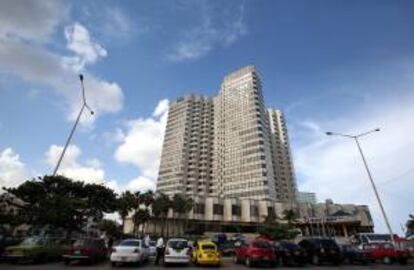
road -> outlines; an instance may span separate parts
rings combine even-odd
[[[73,265],[67,266],[60,262],[52,263],[33,265],[16,265],[5,263],[0,263],[0,269],[9,270],[81,270],[98,270],[117,269],[121,270],[134,269],[164,269],[173,270],[177,269],[194,270],[206,270],[213,269],[217,270],[219,268],[211,267],[197,267],[192,265],[187,267],[177,266],[171,266],[167,267],[159,266],[154,266],[152,262],[150,262],[142,266],[135,266],[113,267],[107,262],[101,263],[93,266],[87,265]],[[414,270],[414,264],[410,263],[409,265],[402,266],[398,264],[391,265],[375,264],[366,266],[348,265],[344,265],[336,267],[332,266],[321,266],[319,267],[311,266],[295,268],[296,267],[256,268],[250,268],[253,269],[279,269],[302,270],[335,270],[339,269],[344,270],[400,270]],[[243,265],[236,265],[226,258],[219,269],[244,270],[249,269]]]

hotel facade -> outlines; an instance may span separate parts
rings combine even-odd
[[[253,66],[247,66],[226,76],[221,84],[219,95],[213,98],[195,95],[184,96],[171,103],[167,123],[157,184],[157,192],[161,192],[171,196],[180,192],[191,197],[206,197],[259,199],[277,202],[296,202],[296,184],[289,146],[288,135],[283,115],[280,110],[267,109],[265,105],[262,90],[262,84],[258,73]]]
[[[194,200],[193,208],[185,218],[178,218],[171,208],[167,218],[173,220],[170,225],[171,235],[181,235],[190,229],[196,232],[234,232],[257,233],[258,229],[270,212],[282,217],[284,210],[294,210],[298,215],[298,225],[303,235],[329,233],[339,237],[359,232],[369,232],[373,230],[373,223],[367,206],[362,205],[316,204],[302,203],[298,201],[298,194],[286,122],[281,110],[265,107],[260,76],[254,66],[246,66],[224,77],[218,95],[212,98],[200,95],[189,95],[178,98],[170,104],[160,163],[156,192],[168,195],[184,194]],[[155,216],[145,230],[149,233],[160,234],[160,225],[163,221]],[[130,217],[125,223],[124,232],[132,232],[133,225]]]

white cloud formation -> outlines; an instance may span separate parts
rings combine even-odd
[[[231,14],[223,13],[221,17],[226,18],[222,21],[214,19],[214,14],[204,2],[201,2],[200,14],[201,20],[200,24],[193,26],[185,31],[183,37],[175,46],[172,51],[168,56],[169,59],[175,61],[180,61],[196,59],[204,56],[215,47],[222,46],[227,46],[233,43],[247,33],[245,24],[244,23],[244,2],[237,8],[235,8]]]
[[[82,70],[86,64],[92,64],[96,62],[99,58],[107,56],[107,52],[102,46],[91,39],[89,32],[84,26],[77,22],[72,25],[65,27],[64,31],[67,42],[67,48],[72,51],[77,55],[73,57],[65,58],[65,60],[77,70]]]
[[[127,127],[123,140],[116,150],[115,155],[115,159],[119,162],[133,164],[139,169],[141,175],[127,184],[127,189],[151,189],[155,188],[155,184],[158,171],[165,128],[167,119],[168,107],[168,100],[161,100],[154,111],[152,117],[146,118],[141,118],[129,121]]]
[[[88,183],[92,183],[103,184],[104,182],[105,173],[99,160],[95,159],[87,160],[84,165],[79,162],[79,159],[82,152],[80,148],[75,145],[69,145],[66,152],[59,169],[57,173],[78,181],[83,181]],[[56,165],[59,157],[62,152],[63,146],[51,145],[45,155],[46,163],[53,169]]]
[[[408,84],[392,85],[392,89],[399,89],[400,93],[410,93],[396,99],[387,98],[371,100],[370,104],[376,104],[368,109],[355,107],[348,115],[332,116],[329,121],[310,120],[297,123],[295,129],[301,126],[310,131],[306,139],[303,135],[301,145],[293,149],[296,170],[299,179],[304,179],[299,184],[300,189],[307,191],[315,191],[320,198],[332,198],[336,201],[343,203],[357,203],[369,205],[372,212],[377,230],[385,232],[385,226],[355,142],[350,139],[339,137],[327,137],[322,131],[334,131],[351,134],[365,131],[381,126],[381,131],[361,138],[361,144],[365,153],[374,178],[376,181],[394,230],[401,233],[401,223],[405,223],[414,201],[410,193],[414,188],[414,170],[407,170],[413,168],[414,148],[414,129],[413,120],[414,112],[413,77]],[[392,91],[384,91],[384,93],[392,93]],[[404,170],[408,172],[401,175]],[[379,85],[378,87],[388,87]]]
[[[155,190],[156,186],[154,181],[150,179],[145,177],[139,176],[138,178],[134,179],[127,184],[125,188],[125,189],[133,192],[140,191],[142,192],[150,190]]]
[[[13,36],[25,39],[39,41],[47,41],[54,32],[57,26],[67,19],[69,14],[69,7],[65,1],[59,0],[44,0],[40,1],[32,0],[14,0],[12,1],[0,1],[0,36]]]
[[[64,103],[69,119],[74,120],[79,110],[81,95],[78,74],[79,69],[84,68],[85,64],[92,64],[100,57],[106,56],[107,52],[97,43],[91,37],[87,29],[78,22],[66,28],[67,46],[75,55],[69,57],[53,52],[45,46],[37,42],[36,38],[21,29],[20,25],[14,21],[19,19],[19,17],[8,16],[0,19],[9,21],[5,25],[0,24],[1,32],[5,35],[0,35],[0,73],[13,74],[36,87],[44,86],[54,90],[57,95],[64,97]],[[81,117],[81,123],[92,123],[96,117],[106,113],[113,113],[119,111],[123,105],[123,91],[117,83],[105,81],[84,70],[87,97],[88,102],[95,112],[95,117]],[[52,8],[46,13],[41,12],[46,1],[28,1],[29,5],[21,7],[19,1],[2,1],[0,5],[5,5],[12,14],[16,10],[16,16],[22,13],[24,8],[37,7],[25,12],[40,12],[40,14],[33,14],[33,24],[40,23],[46,25],[39,29],[35,28],[31,31],[39,31],[40,36],[50,36],[63,21],[63,18],[54,16],[56,11],[59,16],[60,12]],[[50,4],[54,8],[58,4]],[[28,40],[22,42],[21,37]],[[41,16],[50,16],[45,18]]]
[[[28,179],[29,173],[27,169],[25,164],[21,161],[19,156],[12,148],[7,148],[0,152],[0,189],[3,187],[13,187],[17,186]],[[1,194],[1,189],[0,192]]]

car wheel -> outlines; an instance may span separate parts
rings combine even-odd
[[[399,263],[402,265],[406,265],[407,263],[407,259],[405,258],[403,258],[399,260]]]
[[[117,265],[117,263],[115,262],[111,262],[111,266],[114,267],[118,266]]]
[[[69,265],[70,261],[71,260],[65,259],[64,258],[64,263],[65,265]]]
[[[247,267],[252,267],[252,263],[249,257],[248,256],[245,260],[245,263]]]
[[[320,259],[318,255],[313,255],[312,258],[312,264],[316,265],[320,265]]]
[[[391,258],[389,256],[385,256],[383,259],[383,263],[386,264],[391,264],[392,262]]]

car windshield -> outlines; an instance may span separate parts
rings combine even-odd
[[[383,244],[383,248],[387,249],[391,249],[394,248],[392,244],[390,243],[385,243],[387,244]]]
[[[323,247],[328,248],[336,248],[337,246],[337,244],[332,240],[325,239],[321,239],[320,242]]]
[[[149,246],[154,247],[156,246],[156,241],[150,241],[149,244]]]
[[[175,249],[183,249],[188,247],[188,245],[187,241],[181,240],[171,240],[173,241],[169,241],[168,244],[169,247]]]
[[[288,242],[281,242],[282,247],[290,249],[297,249],[298,247],[298,245],[294,243]]]
[[[215,245],[211,244],[204,244],[200,247],[204,250],[215,250],[216,246],[215,248]]]
[[[123,240],[125,241],[121,241],[119,244],[119,246],[128,246],[139,247],[140,245],[140,241],[138,240]]]
[[[74,242],[73,246],[78,247],[87,247],[94,246],[92,240],[84,239],[79,239]]]
[[[364,236],[370,240],[370,241],[375,242],[389,241],[390,240],[390,236],[389,235],[381,234],[369,234],[371,235],[366,235]]]
[[[36,245],[43,245],[44,243],[44,239],[39,237],[31,237],[24,239],[21,243],[21,245],[27,245],[31,246]]]
[[[254,242],[253,243],[253,247],[258,248],[269,249],[271,248],[271,244],[269,242],[263,241],[256,241]]]

